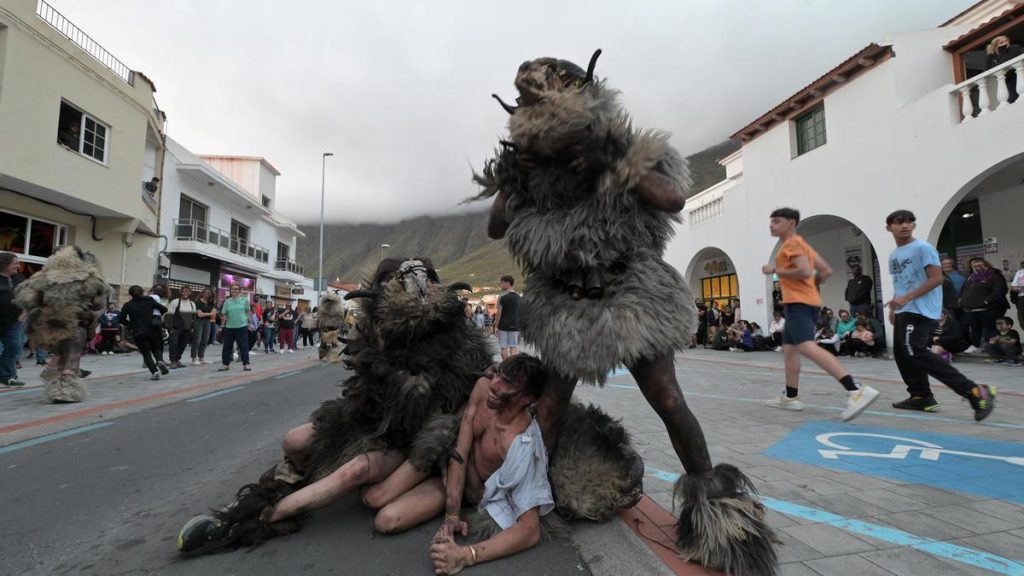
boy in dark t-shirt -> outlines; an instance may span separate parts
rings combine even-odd
[[[984,347],[985,352],[992,357],[992,363],[1000,363],[1010,366],[1020,366],[1021,364],[1018,358],[1022,352],[1019,333],[1013,329],[1014,323],[1010,317],[1004,317],[996,321],[996,326],[998,333],[989,340]]]

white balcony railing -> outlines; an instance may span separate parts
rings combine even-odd
[[[173,220],[174,228],[174,236],[175,240],[196,242],[227,250],[233,254],[249,258],[264,264],[269,264],[269,251],[264,247],[254,244],[239,236],[230,234],[229,232],[210,225],[201,220],[181,219]]]
[[[134,72],[126,65],[99,44],[55,9],[43,0],[39,0],[37,7],[37,16],[81,48],[94,59],[109,69],[123,80],[130,85],[134,85]]]
[[[1024,94],[1024,54],[952,87],[951,96],[960,99],[961,123],[965,123],[994,111],[1004,108],[1012,103],[1018,103],[1021,99],[1017,97]],[[1007,82],[1007,75],[1011,72],[1015,74],[1016,82],[1012,88]]]
[[[303,266],[287,258],[280,258],[276,260],[275,270],[288,272],[302,276],[304,271]]]

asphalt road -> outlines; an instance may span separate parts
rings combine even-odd
[[[174,548],[177,531],[187,519],[208,507],[226,503],[240,485],[250,482],[280,457],[279,440],[288,428],[302,423],[319,403],[338,394],[338,367],[318,367],[250,383],[212,395],[175,402],[113,419],[104,427],[0,454],[0,574],[161,574],[311,574],[407,575],[432,574],[427,549],[437,524],[433,521],[399,536],[382,536],[372,531],[372,515],[353,494],[310,518],[300,533],[269,541],[262,546],[193,559],[179,559]],[[587,575],[591,573],[570,540],[550,542],[514,557],[465,572],[493,575]]]

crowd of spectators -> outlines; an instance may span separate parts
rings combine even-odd
[[[933,351],[951,363],[954,353],[987,354],[991,362],[1019,366],[1023,347],[1016,327],[1024,323],[1024,260],[1009,283],[1001,271],[983,258],[970,259],[970,275],[964,276],[958,272],[952,259],[942,258],[943,314],[932,335]],[[885,355],[887,347],[884,325],[876,316],[870,299],[875,283],[856,266],[851,266],[852,277],[844,293],[850,308],[836,311],[824,306],[816,327],[816,340],[819,346],[837,356],[876,357]],[[727,303],[697,301],[698,325],[690,346],[722,351],[780,351],[782,343],[781,335],[785,324],[781,303],[781,293],[776,285],[773,290],[773,317],[766,332],[756,323],[741,319],[739,299],[729,299]],[[1012,302],[1016,305],[1018,321],[1006,315]]]

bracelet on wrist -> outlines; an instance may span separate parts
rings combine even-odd
[[[468,566],[472,566],[476,564],[477,560],[477,553],[474,547],[475,546],[470,545],[469,548],[471,555],[471,560]]]

